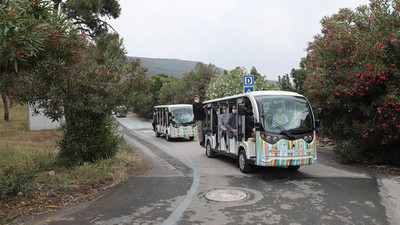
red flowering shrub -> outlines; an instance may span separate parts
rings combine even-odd
[[[322,33],[315,36],[313,42],[309,43],[307,50],[306,70],[308,75],[304,84],[305,93],[312,102],[315,107],[322,107],[326,110],[322,130],[337,143],[337,152],[347,161],[354,161],[367,160],[374,163],[381,163],[400,164],[400,115],[400,1],[374,0],[368,5],[361,6],[354,11],[347,9],[342,9],[336,14],[322,19]]]
[[[117,106],[128,104],[134,93],[139,93],[144,85],[142,79],[146,77],[146,69],[142,68],[139,61],[127,61],[126,54],[122,41],[117,34],[111,34],[105,33],[90,41],[86,40],[86,35],[78,32],[68,20],[54,11],[50,0],[3,0],[0,5],[0,90],[13,98],[19,103],[27,103],[43,110],[43,114],[52,119],[57,120],[64,116],[65,122],[63,127],[64,135],[59,144],[61,158],[69,158],[72,163],[93,162],[101,159],[113,157],[117,151],[120,137],[114,133],[115,126],[108,116]]]
[[[38,52],[43,51],[43,41],[45,40],[48,27],[47,20],[52,16],[49,1],[41,0],[34,2],[26,0],[3,0],[0,5],[0,69],[0,77],[8,72],[17,71],[19,67],[26,65],[28,60],[34,58]]]
[[[64,116],[65,120],[63,127],[63,137],[59,142],[61,158],[66,159],[65,162],[75,163],[92,162],[102,159],[113,157],[118,149],[120,137],[114,133],[115,127],[108,114],[118,106],[127,104],[132,93],[139,91],[141,77],[145,77],[146,70],[140,66],[140,61],[127,61],[122,42],[118,34],[104,34],[90,42],[64,19],[60,18],[49,21],[51,29],[43,42],[44,50],[39,53],[31,66],[24,71],[20,71],[16,84],[11,93],[14,98],[21,102],[35,104],[37,108],[43,109],[42,113],[48,117],[55,120]]]
[[[37,0],[36,3],[29,0],[2,0],[0,3],[0,91],[4,106],[4,120],[9,121],[9,103],[6,96],[10,97],[10,91],[16,86],[15,81],[18,77],[18,71],[28,67],[39,52],[43,51],[43,42],[46,38],[49,27],[47,21],[55,15],[51,13],[52,9],[49,1],[43,0]]]

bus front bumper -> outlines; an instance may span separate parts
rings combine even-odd
[[[262,157],[261,161],[265,163],[269,164],[273,163],[274,165],[279,166],[273,162],[280,162],[277,164],[282,164],[282,166],[289,165],[308,165],[315,164],[315,163],[317,159],[317,155],[307,155],[305,156],[290,156],[286,157],[274,156],[266,156]]]

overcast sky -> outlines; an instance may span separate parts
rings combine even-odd
[[[121,36],[124,40],[124,45],[128,52],[128,56],[158,58],[170,58],[211,63],[224,69],[231,70],[238,66],[244,67],[249,71],[254,65],[259,73],[271,80],[278,80],[278,75],[289,74],[292,68],[298,68],[300,59],[306,55],[305,49],[308,42],[312,41],[314,35],[321,32],[320,20],[325,16],[329,16],[337,12],[341,8],[350,8],[354,9],[358,6],[369,3],[369,0],[119,0],[123,12],[118,19],[108,21]]]

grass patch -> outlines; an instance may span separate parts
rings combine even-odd
[[[0,200],[0,224],[6,223],[22,215],[39,214],[67,206],[69,203],[89,200],[99,194],[105,189],[125,179],[139,170],[143,170],[140,158],[134,152],[132,148],[123,141],[115,158],[85,164],[71,168],[65,167],[63,163],[58,161],[58,152],[57,142],[63,134],[60,130],[47,130],[33,131],[27,130],[27,106],[15,106],[10,109],[10,122],[3,121],[4,106],[0,103]]]

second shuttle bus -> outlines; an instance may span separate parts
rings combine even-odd
[[[163,105],[155,106],[153,110],[153,129],[157,137],[161,136],[161,135],[165,136],[166,140],[169,141],[173,138],[187,138],[193,140],[198,133],[196,124],[194,120],[192,105],[188,104],[176,104],[174,105]]]

